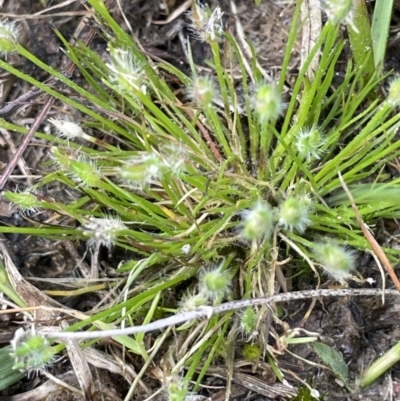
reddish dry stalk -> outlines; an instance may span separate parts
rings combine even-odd
[[[22,142],[20,146],[5,169],[0,179],[0,191],[2,191],[8,179],[28,145],[30,141],[36,132],[36,131],[46,117],[54,101],[54,97],[50,97],[39,114],[36,118],[27,135]],[[85,45],[89,45],[93,39],[96,32],[95,28],[91,28],[88,33],[84,41]],[[66,76],[72,76],[74,70],[76,66],[71,60],[67,67],[65,72]],[[115,0],[108,0],[106,7],[109,8],[114,4]]]
[[[8,179],[28,145],[31,139],[35,135],[36,131],[46,117],[48,112],[50,109],[54,101],[54,97],[49,97],[45,105],[39,114],[36,118],[34,123],[31,127],[27,135],[24,139],[20,146],[5,169],[0,179],[0,191],[3,189]]]
[[[373,250],[383,265],[391,278],[398,291],[400,292],[400,283],[389,260],[384,252],[369,230],[368,227],[363,220],[358,210],[353,197],[344,181],[342,176],[339,171],[339,177],[341,184],[349,198],[358,223],[365,237],[371,246]]]

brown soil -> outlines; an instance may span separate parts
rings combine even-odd
[[[378,299],[359,302],[330,300],[316,305],[303,327],[308,331],[319,333],[326,342],[341,352],[349,366],[354,379],[378,356],[395,344],[400,338],[398,308],[389,298],[383,307]],[[168,61],[188,72],[183,46],[190,34],[187,28],[186,2],[182,0],[120,0],[112,5],[112,13],[124,28],[136,36],[146,52],[152,57]],[[71,38],[86,12],[80,1],[64,2],[60,0],[50,2],[22,0],[0,0],[1,17],[20,21],[22,41],[40,60],[63,72],[68,62],[60,48],[62,44],[53,29],[58,29],[67,39]],[[256,7],[251,0],[236,0],[237,16],[232,15],[231,0],[212,0],[211,9],[218,5],[230,16],[227,21],[234,36],[243,27],[244,37],[254,45],[260,66],[271,79],[278,77],[294,7],[285,0],[263,0],[260,7]],[[79,260],[90,261],[81,245],[67,241],[59,242],[15,235],[2,236],[14,261],[23,276],[29,278],[71,277]],[[397,365],[367,390],[351,395],[329,370],[313,365],[286,352],[277,355],[280,367],[286,371],[286,379],[298,388],[297,376],[309,383],[329,400],[373,400],[400,399],[400,371]],[[7,185],[8,189],[29,185],[46,167],[42,162],[47,159],[48,145],[44,140],[34,139]],[[129,383],[124,377],[106,369],[94,368],[95,388],[101,388],[102,399],[123,399],[129,389]],[[8,120],[23,125],[31,125],[44,101],[38,97],[33,102],[20,105],[4,117]],[[1,104],[8,104],[30,90],[29,85],[14,79],[7,74],[0,74],[3,81]],[[49,379],[41,376],[24,379],[0,393],[2,399],[20,400],[23,393],[34,389]],[[208,376],[203,389],[195,401],[209,397],[213,400],[224,399],[226,382],[222,373]],[[11,159],[22,138],[17,134],[4,132],[0,123],[0,168],[4,167]],[[268,366],[260,363],[259,367],[240,366],[241,356],[237,354],[235,372],[255,378],[261,383],[267,383],[272,375]],[[74,386],[79,387],[67,359],[63,358],[48,369],[50,373]],[[232,399],[270,400],[255,387],[251,390],[236,382],[232,388]],[[30,223],[25,217],[9,209],[6,202],[0,201],[0,219],[7,224],[22,226]],[[0,321],[3,345],[7,345],[16,328],[17,315],[4,315]],[[286,320],[291,327],[297,327],[309,305],[299,303],[286,308]],[[400,54],[397,30],[395,25],[388,55],[388,66],[398,67]],[[17,58],[10,61],[18,68],[44,82],[48,77],[35,66]],[[292,345],[289,350],[310,362],[321,363],[310,345]],[[67,305],[83,311],[88,310],[100,300],[94,296],[62,301]],[[149,390],[156,392],[160,387],[159,366],[152,366],[143,380]],[[200,42],[191,39],[194,59],[200,66],[210,56],[209,49]],[[48,194],[66,202],[74,199],[74,194],[61,188],[48,187]],[[104,267],[109,263],[116,264],[123,257],[115,250],[113,255],[105,252],[101,256]],[[62,388],[48,399],[55,400],[81,399]],[[96,35],[90,46],[102,55],[106,52],[106,43]],[[299,65],[300,50],[294,55],[290,70],[294,76]],[[144,400],[150,395],[143,392],[135,395],[134,400]],[[224,366],[217,363],[210,371],[223,372]],[[393,23],[399,24],[400,13],[395,12]],[[35,286],[40,289],[45,287],[42,281],[34,281]],[[101,351],[113,349],[105,341]],[[49,116],[64,105],[56,104]],[[46,220],[50,215],[42,214],[36,218]],[[183,11],[168,21],[181,6]],[[129,363],[136,364],[134,358],[128,356]],[[75,72],[77,83],[82,78]],[[368,261],[362,265],[368,269]],[[392,399],[386,396],[392,391]],[[121,9],[126,19],[122,18]]]

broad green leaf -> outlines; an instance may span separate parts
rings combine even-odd
[[[317,342],[313,344],[313,346],[315,352],[319,357],[328,367],[332,369],[333,373],[345,384],[347,388],[350,388],[350,381],[349,370],[347,365],[343,358],[342,354],[337,351],[333,348],[323,343]]]

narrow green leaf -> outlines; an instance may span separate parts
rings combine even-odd
[[[385,54],[387,46],[387,42],[389,31],[392,13],[393,5],[393,0],[376,0],[372,22],[371,33],[375,68],[383,69]]]

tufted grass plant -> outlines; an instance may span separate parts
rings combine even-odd
[[[36,133],[36,137],[48,140],[53,168],[30,188],[14,192],[5,191],[3,196],[25,213],[34,213],[43,209],[54,212],[50,225],[31,218],[29,227],[0,227],[0,232],[86,242],[89,249],[104,247],[123,250],[129,258],[114,271],[122,276],[117,283],[110,281],[109,287],[115,295],[105,305],[72,326],[71,330],[117,327],[151,320],[177,311],[233,299],[270,295],[287,284],[285,280],[301,271],[302,280],[317,286],[316,272],[327,268],[319,256],[328,237],[334,251],[350,262],[339,265],[345,271],[330,276],[348,278],[354,270],[353,256],[356,251],[369,252],[370,246],[359,226],[338,177],[339,171],[353,194],[362,218],[372,228],[380,218],[400,218],[400,179],[391,177],[385,166],[400,155],[400,143],[396,136],[400,121],[400,114],[395,113],[400,97],[396,91],[397,77],[391,83],[388,98],[379,98],[377,89],[387,77],[368,70],[368,74],[350,59],[337,80],[338,63],[346,44],[340,32],[340,21],[328,20],[314,48],[299,72],[286,104],[282,99],[289,61],[300,24],[300,1],[296,8],[279,82],[273,84],[264,81],[254,61],[249,75],[234,37],[223,29],[218,12],[194,6],[193,13],[209,32],[204,38],[212,48],[211,75],[203,76],[191,60],[191,76],[162,61],[156,63],[141,53],[139,45],[117,24],[100,0],[88,0],[96,15],[103,37],[107,40],[109,60],[105,61],[81,42],[71,45],[58,33],[68,55],[75,63],[86,83],[83,87],[43,63],[17,43],[16,51],[47,72],[76,95],[68,97],[1,61],[0,66],[80,112],[82,117],[78,122],[61,115],[52,121],[52,134]],[[195,392],[215,357],[226,359],[233,346],[231,328],[234,314],[230,313],[196,325],[188,324],[177,330],[177,340],[172,346],[174,364],[168,373],[172,377],[184,373],[183,389],[195,379]],[[151,352],[142,332],[132,337],[121,335],[114,339],[145,362],[149,362]],[[75,201],[65,205],[62,199],[43,195],[43,188],[55,181],[77,194]],[[242,112],[234,86],[230,64],[238,64],[241,71],[245,102]],[[249,333],[255,333],[266,309],[250,310],[250,322],[239,323]],[[319,54],[319,67],[312,82],[307,77],[308,67]],[[25,134],[26,128],[1,120],[2,127]],[[169,291],[181,297],[172,307],[164,302]],[[264,352],[267,348],[263,335],[255,339]],[[396,259],[398,251],[385,248],[389,258]],[[327,270],[335,268],[335,255],[328,255],[332,261]],[[292,258],[287,270],[278,263]],[[178,346],[188,337],[193,340],[182,348]],[[158,332],[153,340],[167,341]],[[68,227],[60,223],[66,215]],[[182,295],[182,285],[188,292]]]

